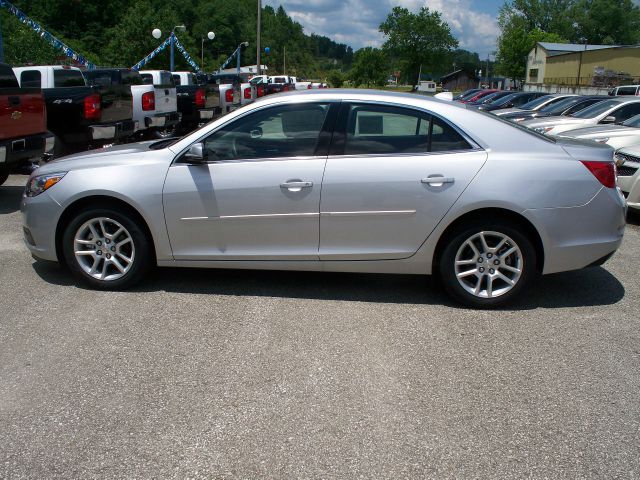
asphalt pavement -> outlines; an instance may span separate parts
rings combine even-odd
[[[518,306],[498,311],[472,311],[452,304],[434,281],[426,277],[378,275],[176,269],[158,269],[140,286],[129,292],[97,292],[80,287],[61,266],[33,261],[22,241],[19,202],[26,177],[14,176],[0,190],[0,478],[484,478],[640,478],[640,228],[629,224],[621,250],[603,267],[543,277]]]

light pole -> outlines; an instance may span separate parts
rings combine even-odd
[[[170,37],[170,71],[174,71],[174,31],[186,31],[186,25],[178,25],[173,27]],[[152,36],[156,39],[160,39],[162,33],[160,29],[156,28],[152,31]]]
[[[237,72],[238,76],[240,74],[241,64],[241,51],[243,46],[248,47],[250,42],[246,41],[241,43],[240,43],[237,48]]]
[[[201,37],[201,70],[204,71],[204,37]],[[215,37],[215,33],[211,31],[207,33],[207,38],[212,41]]]
[[[261,42],[261,4],[262,4],[261,0],[258,0],[257,25],[257,48],[256,52],[257,52],[256,56],[257,62],[257,75],[261,75],[261,46],[260,48]]]
[[[587,38],[582,37],[579,39],[579,43],[584,44],[584,50],[580,51],[579,58],[579,65],[576,86],[579,87],[580,85],[581,69],[583,57],[583,52],[586,51],[588,42]]]

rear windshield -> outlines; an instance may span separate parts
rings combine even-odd
[[[77,70],[69,69],[54,69],[54,87],[63,87],[84,86],[86,85],[84,77],[81,71]]]
[[[539,106],[544,104],[554,98],[552,95],[546,95],[537,98],[526,103],[521,106],[520,108],[524,110],[532,110]]]
[[[25,70],[20,73],[20,82],[21,87],[26,88],[41,88],[41,72],[38,70]]]
[[[557,102],[553,102],[543,107],[538,111],[542,112],[549,113],[557,112],[561,112],[570,106],[582,101],[584,101],[584,99],[580,97],[570,97],[568,98],[563,98]]]
[[[502,116],[493,115],[492,113],[483,110],[479,110],[472,107],[466,107],[472,109],[495,120],[499,121],[503,123],[535,137],[546,141],[550,143],[556,143],[556,137],[549,135],[545,135],[537,132],[532,129],[525,126],[519,123],[515,123],[506,119]]]
[[[599,115],[614,107],[615,106],[620,104],[620,102],[616,100],[605,100],[572,114],[572,117],[579,118],[584,118],[584,119],[597,117]]]
[[[510,92],[497,92],[484,98],[482,103],[484,104],[488,104],[497,105],[502,104],[502,101],[498,101],[504,98],[513,96],[514,94]]]
[[[15,88],[19,87],[18,82],[11,67],[7,65],[0,65],[0,88]],[[40,86],[38,83],[38,87]]]
[[[137,71],[130,70],[121,72],[122,80],[122,85],[140,85],[144,83],[141,76]]]
[[[514,100],[520,96],[519,94],[511,94],[503,97],[498,98],[491,102],[492,107],[493,106],[498,106],[503,105],[513,100]]]

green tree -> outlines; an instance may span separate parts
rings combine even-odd
[[[625,45],[638,44],[640,40],[640,8],[631,0],[577,0],[571,9],[569,15],[575,22],[574,34],[568,38],[575,42],[585,39],[590,44]]]
[[[385,21],[381,23],[379,30],[388,37],[383,47],[389,54],[399,62],[402,70],[411,76],[413,85],[417,84],[421,65],[424,70],[432,70],[443,63],[448,53],[454,48],[458,46],[457,40],[452,36],[449,25],[441,19],[440,13],[423,6],[416,14],[403,7],[394,7]]]
[[[328,72],[327,76],[327,80],[331,87],[337,88],[341,88],[344,82],[344,76],[341,71],[335,69]]]
[[[389,73],[388,61],[384,51],[373,47],[365,47],[355,52],[351,71],[349,77],[356,87],[362,85],[369,87],[373,85],[378,86],[385,86]]]

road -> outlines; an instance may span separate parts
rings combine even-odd
[[[430,278],[406,276],[163,269],[134,291],[113,293],[91,291],[76,285],[64,268],[35,262],[22,244],[19,201],[25,177],[13,176],[0,194],[0,478],[608,478],[640,478],[640,228],[630,224],[621,250],[604,267],[544,277],[513,310],[474,311],[454,306]]]

